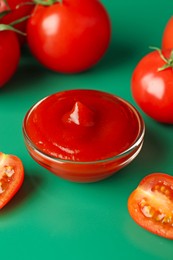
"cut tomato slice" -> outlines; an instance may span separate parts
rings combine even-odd
[[[5,153],[0,152],[0,209],[1,209],[10,201],[20,188],[23,182],[24,178],[24,168],[22,162],[17,156],[13,155],[3,154]]]
[[[155,234],[169,239],[173,239],[173,177],[167,174],[161,173],[152,173],[154,174],[147,175],[139,184],[137,188],[133,191],[129,197],[128,202],[128,209],[131,216],[134,221],[139,225],[145,229]]]

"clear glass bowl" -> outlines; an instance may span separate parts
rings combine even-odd
[[[47,154],[40,149],[36,145],[31,139],[28,133],[27,122],[32,112],[44,99],[35,104],[34,106],[29,109],[24,118],[23,125],[23,132],[25,144],[28,151],[32,158],[39,164],[45,168],[49,171],[60,177],[70,181],[79,182],[94,182],[102,180],[112,175],[127,165],[134,160],[139,153],[142,147],[144,139],[145,129],[145,125],[142,117],[135,107],[128,102],[119,97],[113,96],[125,104],[136,117],[138,124],[138,134],[134,142],[130,147],[119,154],[115,156],[101,160],[93,161],[85,161],[85,162],[70,160],[60,159]]]

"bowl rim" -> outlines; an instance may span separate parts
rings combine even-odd
[[[27,133],[25,125],[27,120],[29,116],[36,107],[42,102],[46,99],[53,95],[58,94],[62,92],[67,92],[66,91],[56,92],[45,97],[40,100],[30,107],[30,108],[26,113],[23,120],[22,126],[22,130],[25,142],[28,145],[36,152],[42,156],[57,163],[62,163],[77,164],[81,165],[94,164],[105,163],[110,162],[125,156],[125,155],[129,154],[139,146],[143,143],[143,141],[145,133],[145,124],[144,120],[142,116],[134,105],[133,105],[128,101],[116,95],[110,93],[97,90],[95,91],[108,94],[122,102],[126,104],[133,112],[136,116],[138,123],[139,132],[135,140],[130,147],[125,150],[122,152],[111,157],[108,157],[104,159],[88,161],[81,161],[65,159],[59,158],[44,152],[35,145],[30,138]],[[79,90],[91,90],[89,89],[76,89]]]

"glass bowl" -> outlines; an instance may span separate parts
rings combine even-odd
[[[102,180],[109,177],[127,165],[134,160],[139,153],[142,147],[144,139],[145,129],[145,125],[142,117],[135,107],[125,100],[121,98],[111,94],[105,92],[90,90],[76,90],[77,92],[81,91],[84,95],[91,92],[91,95],[97,94],[102,95],[107,95],[115,100],[115,101],[120,103],[125,108],[127,108],[130,113],[136,121],[137,133],[132,143],[127,147],[119,153],[109,157],[101,159],[95,160],[88,160],[82,161],[69,159],[59,158],[52,153],[52,155],[43,149],[35,142],[30,133],[29,128],[30,126],[28,122],[38,108],[42,104],[46,101],[51,97],[56,97],[57,101],[61,98],[62,99],[61,93],[70,94],[75,95],[75,90],[72,91],[66,91],[53,94],[41,100],[29,109],[24,118],[23,123],[23,132],[25,144],[28,151],[31,156],[36,162],[49,171],[62,178],[70,181],[77,182],[94,182]],[[126,129],[127,136],[131,125],[129,122],[129,129]],[[121,119],[125,121],[126,115]],[[44,118],[44,112],[42,116]]]

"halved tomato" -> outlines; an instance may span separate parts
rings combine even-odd
[[[154,174],[147,175],[139,184],[137,188],[133,191],[129,197],[128,202],[128,209],[131,216],[136,223],[145,229],[155,234],[169,239],[173,239],[173,176],[163,173],[152,173]]]
[[[17,156],[13,155],[3,154],[5,153],[0,152],[0,209],[1,209],[10,201],[20,188],[23,182],[24,178],[24,168],[22,162]]]

